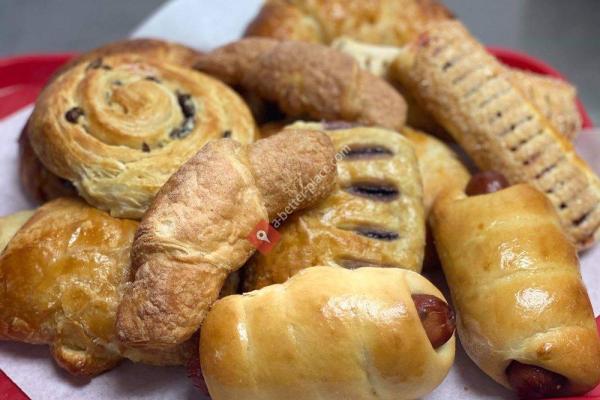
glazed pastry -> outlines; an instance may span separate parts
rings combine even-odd
[[[501,190],[507,183],[504,178],[493,172],[475,176],[467,186],[468,197],[461,191],[455,191],[439,198],[434,206],[431,222],[437,248],[458,316],[457,329],[463,346],[468,354],[482,370],[499,383],[518,392],[520,397],[529,399],[545,397],[569,396],[585,393],[600,383],[600,342],[590,301],[581,278],[576,250],[562,231],[559,219],[551,203],[543,194],[525,183]]]
[[[521,91],[533,105],[539,109],[558,131],[570,140],[574,140],[582,126],[582,120],[577,104],[577,96],[576,89],[571,85],[561,80],[551,77],[510,68],[503,66],[504,71],[510,78],[515,87]],[[384,78],[396,86],[408,103],[407,124],[444,137],[443,129],[437,124],[432,116],[419,106],[412,94],[401,86],[396,80],[391,72],[391,66],[394,61],[402,52],[402,48],[391,46],[379,46],[360,42],[347,38],[337,38],[331,46],[354,57],[361,67],[376,75]]]
[[[96,375],[113,367],[123,358],[160,365],[181,365],[189,358],[191,343],[163,352],[144,352],[124,346],[118,342],[114,328],[117,309],[125,284],[133,278],[130,263],[130,251],[137,223],[133,221],[116,219],[75,199],[58,199],[40,207],[10,240],[0,258],[0,340],[11,340],[39,344],[49,344],[54,358],[61,367],[76,375]],[[0,231],[3,237],[16,230],[31,213],[0,218]]]
[[[324,133],[305,130],[288,130],[247,146],[228,139],[211,142],[171,177],[159,193],[140,224],[132,250],[133,265],[136,270],[136,279],[128,288],[119,309],[117,327],[120,339],[133,346],[151,348],[169,348],[185,341],[199,328],[211,304],[216,300],[228,274],[240,268],[256,250],[249,237],[256,237],[260,224],[272,220],[281,213],[289,213],[309,206],[326,197],[331,191],[335,182],[335,152],[330,140]]]
[[[425,23],[433,21],[442,21],[453,18],[449,10],[435,0],[383,0],[365,1],[343,0],[268,0],[259,13],[247,28],[245,35],[270,37],[282,40],[301,40],[329,44],[338,37],[345,36],[368,43],[398,46],[402,46],[416,37]]]
[[[442,294],[428,281],[416,272],[394,268],[362,268],[355,270],[315,266],[302,271],[283,284],[269,286],[245,295],[230,296],[218,301],[211,310],[201,331],[200,357],[203,374],[213,400],[278,400],[282,399],[307,400],[319,399],[338,400],[390,400],[417,399],[429,393],[442,382],[453,362],[455,347],[453,315]]]
[[[600,225],[600,181],[584,161],[577,156],[571,143],[567,141],[507,78],[503,68],[467,31],[459,22],[450,21],[430,26],[417,43],[407,49],[395,62],[397,75],[419,100],[421,105],[431,112],[482,170],[496,170],[504,174],[511,183],[527,182],[548,196],[553,204],[570,239],[581,249],[591,246],[597,238]]]
[[[417,158],[423,185],[423,200],[426,218],[429,215],[430,211],[437,197],[441,194],[449,190],[463,190],[466,186],[470,178],[469,172],[452,149],[438,139],[427,134],[405,126],[401,133],[411,142]]]
[[[34,212],[32,211],[22,211],[4,217],[0,217],[0,253],[2,253],[6,246],[16,233],[30,218]]]
[[[159,189],[170,176],[208,141],[225,136],[247,143],[253,142],[256,131],[254,122],[247,107],[235,92],[216,80],[190,69],[133,53],[107,56],[85,63],[79,63],[58,76],[42,93],[37,102],[28,127],[28,133],[33,149],[44,165],[54,174],[73,183],[80,195],[93,205],[122,217],[140,218]]]
[[[405,268],[419,272],[422,266],[425,235],[425,221],[421,180],[417,163],[411,144],[396,132],[377,128],[353,127],[340,123],[296,123],[287,129],[309,129],[326,130],[341,158],[337,165],[338,171],[338,182],[332,194],[316,206],[295,215],[288,221],[279,221],[273,226],[281,232],[281,237],[276,247],[266,254],[257,254],[248,262],[244,271],[244,290],[249,291],[276,283],[282,283],[301,270],[316,265],[323,265],[353,269],[366,266],[393,267]]]
[[[272,39],[250,38],[238,41],[217,49],[201,57],[195,67],[216,77],[231,85],[240,86],[259,95],[263,99],[275,102],[286,115],[294,117],[306,116],[315,119],[355,121],[365,125],[373,125],[398,130],[404,126],[406,114],[406,104],[397,91],[383,80],[361,69],[352,58],[326,46],[293,41],[281,42]]]
[[[53,76],[52,80],[78,64],[101,60],[102,57],[120,53],[133,54],[138,54],[165,62],[187,66],[193,65],[199,53],[182,45],[155,39],[130,39],[109,44],[78,56],[59,69]],[[71,182],[61,178],[51,172],[41,163],[32,148],[28,137],[26,124],[19,139],[19,147],[20,151],[19,166],[21,184],[29,198],[40,203],[61,197],[72,197],[77,195],[77,191]]]

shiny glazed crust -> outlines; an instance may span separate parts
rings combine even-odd
[[[31,217],[35,211],[22,211],[13,214],[2,217],[0,217],[0,252],[1,254],[7,245],[17,232]]]
[[[301,270],[316,265],[339,266],[352,269],[366,266],[399,267],[419,272],[422,266],[425,234],[425,221],[421,181],[416,159],[410,143],[396,132],[376,128],[358,127],[354,128],[327,131],[340,157],[337,165],[338,179],[335,189],[329,197],[314,207],[298,213],[289,220],[282,220],[282,227],[275,226],[281,233],[280,242],[267,254],[256,254],[248,263],[244,272],[244,291],[253,290],[276,283],[282,283]],[[296,123],[287,129],[325,129],[328,124],[312,123]],[[368,149],[377,150],[383,153],[357,153]],[[377,188],[388,190],[392,189],[397,193],[377,192]],[[365,185],[369,193],[356,191]]]
[[[586,163],[577,156],[571,143],[552,126],[540,111],[535,108],[512,82],[501,65],[468,32],[459,22],[449,21],[431,26],[423,36],[400,56],[394,64],[398,77],[420,102],[449,132],[482,170],[495,170],[504,174],[511,183],[527,182],[548,195],[553,204],[570,239],[581,249],[589,247],[597,240],[600,224],[600,181]]]
[[[436,199],[445,192],[453,190],[464,190],[470,179],[470,174],[453,150],[440,140],[423,132],[406,127],[402,130],[402,134],[411,142],[416,155],[423,184],[423,199],[426,217],[428,217],[431,209]]]
[[[335,152],[329,138],[321,132],[290,130],[245,146],[228,139],[211,142],[171,177],[159,193],[144,217],[137,232],[132,252],[136,278],[128,288],[119,309],[117,324],[120,339],[134,346],[152,348],[168,348],[187,340],[200,326],[211,304],[216,300],[228,274],[240,268],[255,250],[248,237],[261,221],[269,221],[300,197],[294,209],[305,208],[326,197],[332,190],[335,180]]]
[[[401,46],[415,38],[424,24],[431,21],[441,21],[453,18],[449,10],[435,0],[376,0],[366,1],[344,0],[269,0],[248,27],[245,36],[260,36],[286,40],[303,40],[328,44],[340,36],[347,36],[368,43]]]
[[[257,38],[248,38],[226,45],[200,57],[195,67],[216,77],[231,85],[238,85],[257,94],[262,98],[276,103],[285,114],[296,117],[308,116],[314,119],[355,121],[363,124],[383,127],[398,130],[404,126],[406,115],[406,104],[400,94],[391,86],[383,80],[361,69],[352,57],[322,45],[294,41],[282,42],[273,39]]]
[[[0,340],[11,340],[39,344],[49,344],[56,362],[70,373],[78,375],[96,375],[115,366],[123,358],[160,365],[181,365],[189,358],[190,343],[167,352],[142,352],[136,349],[129,349],[118,342],[114,328],[117,308],[122,296],[124,285],[133,278],[130,263],[130,251],[137,223],[133,221],[116,219],[75,199],[58,199],[40,207],[12,238],[0,257]],[[14,232],[31,214],[31,212],[0,218],[0,233]]]
[[[413,271],[391,268],[362,268],[355,270],[315,266],[302,271],[283,284],[273,285],[243,295],[229,296],[215,303],[201,331],[200,357],[203,374],[213,400],[253,399],[338,400],[392,399],[397,400],[420,398],[433,390],[445,377],[454,359],[455,343],[454,336],[435,351],[430,344],[411,298],[412,293],[430,294],[444,300],[443,295],[427,280]]]
[[[253,119],[245,103],[231,89],[214,79],[190,69],[139,54],[119,53],[75,65],[57,77],[45,88],[37,102],[28,127],[29,136],[33,149],[44,165],[53,173],[72,182],[81,196],[93,205],[122,217],[140,218],[159,189],[173,172],[196,153],[207,141],[227,136],[248,144],[254,140],[256,131]]]
[[[498,382],[508,387],[505,371],[511,360],[544,368],[567,377],[574,392],[583,393],[593,388],[600,380],[600,342],[590,301],[580,275],[576,250],[566,237],[551,203],[544,195],[525,183],[492,194],[468,197],[461,192],[455,192],[440,198],[435,204],[431,220],[437,248],[458,315],[458,330],[464,349],[481,369]]]

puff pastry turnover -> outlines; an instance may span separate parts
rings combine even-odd
[[[56,362],[71,373],[79,375],[95,375],[113,367],[124,357],[137,361],[161,365],[180,365],[188,359],[192,348],[191,343],[167,351],[144,352],[126,347],[118,342],[114,328],[117,308],[122,296],[125,284],[133,278],[130,262],[131,243],[138,224],[134,221],[116,219],[75,199],[58,199],[43,206],[23,225],[25,219],[31,216],[30,212],[0,219],[0,229],[2,240],[14,234],[0,256],[0,340],[11,340],[39,344],[49,344]]]
[[[454,20],[428,26],[423,36],[398,57],[394,65],[399,78],[425,108],[441,123],[482,170],[494,170],[503,173],[511,183],[528,182],[549,197],[558,213],[564,228],[571,240],[581,249],[591,246],[598,239],[600,224],[600,180],[583,160],[578,157],[571,143],[554,128],[542,114],[513,83],[497,60],[490,55],[481,44],[474,39],[462,24]]]
[[[337,185],[330,196],[316,206],[296,214],[287,221],[281,221],[281,238],[275,247],[267,254],[256,254],[247,264],[244,271],[244,290],[251,290],[277,283],[282,283],[301,270],[316,265],[339,266],[352,269],[365,266],[398,267],[420,272],[422,266],[425,235],[425,222],[421,180],[416,159],[411,144],[397,132],[377,128],[355,127],[335,123],[296,123],[287,129],[310,129],[327,130],[339,156]]]

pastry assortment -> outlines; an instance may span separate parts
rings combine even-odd
[[[72,374],[92,377],[115,367],[123,359],[160,366],[187,364],[196,386],[205,388],[213,400],[292,399],[412,399],[426,397],[446,378],[455,358],[455,328],[466,352],[482,371],[523,399],[580,395],[600,384],[600,341],[591,304],[579,270],[577,251],[592,247],[600,234],[600,180],[570,145],[581,127],[574,88],[565,82],[502,66],[441,3],[433,0],[268,0],[242,39],[205,53],[161,40],[137,39],[107,45],[79,56],[57,71],[41,94],[20,138],[20,178],[24,190],[41,207],[0,218],[0,339],[48,345],[57,364]],[[449,285],[452,303],[419,272],[440,267]],[[455,150],[458,145],[482,172],[473,175]]]

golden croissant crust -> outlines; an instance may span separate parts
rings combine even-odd
[[[75,199],[58,199],[39,208],[17,233],[12,227],[18,219],[18,228],[31,213],[17,215],[0,219],[0,232],[14,234],[0,258],[0,340],[12,340],[38,344],[49,344],[55,359],[60,366],[77,375],[95,375],[115,366],[123,357],[159,365],[176,365],[184,363],[188,359],[191,343],[167,352],[144,352],[126,347],[118,342],[114,328],[117,310],[125,284],[133,278],[130,262],[131,245],[138,224],[134,221],[114,218]]]
[[[204,74],[173,64],[136,54],[116,54],[76,65],[58,76],[42,93],[36,104],[28,130],[32,146],[42,163],[53,173],[72,182],[82,197],[95,206],[109,211],[115,216],[140,218],[159,189],[176,170],[210,140],[223,137],[230,137],[245,143],[253,142],[256,131],[254,121],[246,105],[233,90]]]
[[[252,290],[276,283],[282,283],[301,270],[316,265],[339,266],[352,269],[365,266],[398,267],[420,272],[422,266],[425,235],[425,222],[421,181],[417,161],[410,143],[398,133],[378,128],[356,127],[335,123],[295,123],[287,129],[309,129],[326,130],[341,158],[337,165],[338,171],[338,182],[332,194],[316,206],[298,213],[283,223],[280,229],[281,238],[276,247],[267,254],[257,254],[248,262],[244,271],[244,290]]]

